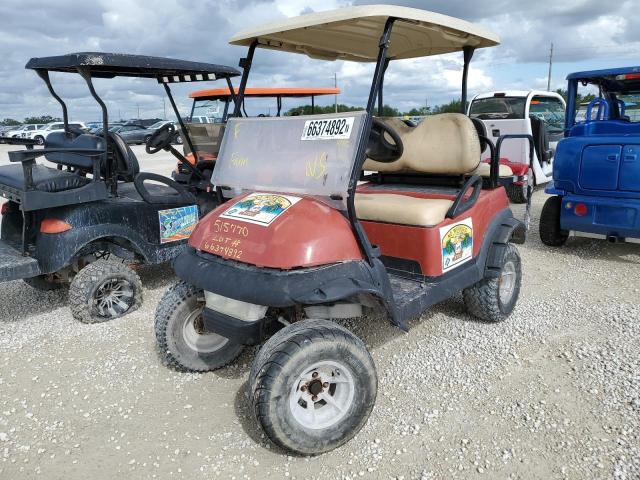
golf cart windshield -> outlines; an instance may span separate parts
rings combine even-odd
[[[347,197],[350,178],[356,158],[356,152],[367,112],[350,112],[341,114],[286,117],[256,118],[231,118],[228,122],[219,157],[212,178],[212,183],[219,186],[246,190],[304,194],[341,200],[341,206]]]
[[[481,120],[500,119],[524,119],[526,103],[526,97],[492,97],[488,98],[477,99],[472,102],[470,109],[470,116]]]

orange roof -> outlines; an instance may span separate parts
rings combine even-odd
[[[245,97],[306,97],[320,95],[334,95],[342,93],[339,88],[246,88],[245,93]],[[198,90],[189,94],[189,98],[225,98],[230,96],[229,87],[223,88]],[[238,93],[238,88],[234,86],[234,93]]]

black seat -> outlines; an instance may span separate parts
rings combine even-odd
[[[115,165],[116,169],[115,173],[119,181],[132,182],[136,176],[140,171],[139,163],[136,156],[127,143],[123,140],[121,136],[113,132],[108,132],[109,144],[109,157],[112,164],[115,157]],[[102,169],[102,174],[105,175],[105,167],[103,164]]]
[[[106,185],[100,173],[101,157],[105,141],[100,137],[75,130],[70,132],[55,132],[49,135],[45,141],[45,149],[39,150],[10,151],[9,155],[12,165],[0,166],[0,191],[3,197],[20,204],[22,210],[26,211],[100,200],[108,197]],[[58,164],[58,169],[35,163],[39,156],[43,156],[49,161]],[[94,178],[86,177],[90,173]]]
[[[59,170],[41,165],[34,165],[32,168],[33,188],[39,191],[50,192],[59,192],[81,187],[90,183],[90,179],[76,174]],[[0,184],[10,187],[16,190],[23,190],[25,186],[24,170],[22,164],[1,166],[0,169]]]

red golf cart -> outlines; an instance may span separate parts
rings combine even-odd
[[[381,116],[384,74],[391,61],[460,51],[464,52],[462,104],[466,103],[466,78],[473,50],[498,44],[495,34],[461,20],[421,10],[394,6],[365,6],[311,14],[255,28],[236,35],[230,43],[249,47],[236,104],[240,106],[256,47],[304,54],[319,59],[376,62],[366,111],[324,115],[270,118],[229,118],[212,182],[220,188],[242,189],[245,193],[202,218],[189,241],[190,249],[175,260],[174,269],[181,280],[167,291],[157,308],[155,324],[158,344],[169,365],[192,371],[214,370],[233,361],[246,345],[258,344],[270,336],[255,358],[248,383],[251,402],[257,421],[272,441],[283,448],[308,455],[328,451],[350,440],[368,420],[378,389],[375,365],[363,342],[333,319],[364,317],[367,307],[384,310],[393,324],[406,331],[409,321],[431,306],[462,291],[469,313],[491,323],[508,318],[519,297],[522,264],[514,242],[524,242],[525,226],[513,216],[504,187],[498,184],[499,148],[479,136],[473,122],[464,113],[433,115],[416,126],[395,118],[375,117],[376,103]],[[491,175],[486,181],[474,173],[481,161],[481,141],[493,149]]]

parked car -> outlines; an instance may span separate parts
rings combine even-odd
[[[147,142],[155,130],[151,130],[140,125],[127,124],[123,125],[108,129],[110,132],[117,133],[128,144],[137,144],[139,145]]]
[[[21,137],[23,133],[28,133],[26,132],[34,131],[42,127],[42,124],[26,124],[14,128],[14,129],[7,131],[4,135],[11,138],[16,138]]]
[[[23,132],[19,135],[23,138],[27,138],[35,140],[39,145],[43,145],[45,140],[51,133],[64,131],[64,122],[52,122],[37,129]],[[70,128],[79,129],[86,131],[88,130],[85,124],[81,122],[73,122],[68,124]]]

